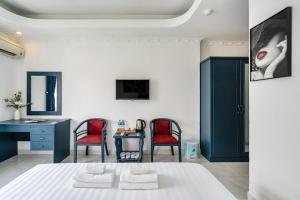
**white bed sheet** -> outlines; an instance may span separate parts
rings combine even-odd
[[[38,165],[23,174],[2,188],[0,190],[0,200],[34,200],[38,199],[47,200],[121,200],[207,200],[234,200],[236,199],[211,173],[200,164],[186,163],[143,163],[143,165],[149,165],[150,169],[158,171],[159,176],[159,190],[118,190],[120,172],[129,168],[134,163],[105,163],[107,169],[115,169],[117,175],[114,182],[114,187],[110,189],[98,189],[72,188],[73,177],[78,171],[83,169],[87,165],[83,163],[70,164],[46,164]]]

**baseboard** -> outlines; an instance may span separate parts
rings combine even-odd
[[[211,162],[249,162],[249,158],[247,157],[209,157],[211,158],[206,158]]]
[[[247,200],[256,200],[256,199],[248,190],[247,195]]]
[[[228,157],[213,156],[209,155],[202,151],[201,153],[205,158],[211,162],[249,162],[249,156],[244,156],[244,155],[237,157],[230,157],[226,156]]]
[[[32,155],[35,154],[39,154],[44,155],[53,154],[53,152],[51,151],[32,151],[24,149],[20,149],[19,151],[18,149],[18,154],[21,155],[28,154]]]
[[[31,151],[28,149],[19,149],[18,152],[19,155],[24,154],[51,154],[54,152],[50,151]],[[165,149],[158,149],[154,151],[155,156],[156,155],[169,155],[171,154],[171,150]],[[101,154],[101,150],[95,149],[89,149],[89,154],[92,155],[99,155]],[[81,149],[78,149],[77,152],[80,155],[85,155],[85,150]],[[144,154],[146,155],[150,155],[151,154],[150,150],[144,150]],[[115,154],[115,150],[108,150],[110,155],[114,155]],[[178,150],[174,149],[174,153],[177,154],[178,152]],[[73,156],[73,150],[72,150],[70,152]],[[184,155],[184,151],[182,151],[182,155]]]
[[[169,155],[171,154],[171,150],[163,149],[156,149],[158,150],[154,150],[154,154],[157,155],[157,154],[162,155]],[[89,149],[89,154],[92,155],[99,155],[101,154],[101,150],[93,149]],[[77,152],[78,154],[83,155],[85,154],[85,150],[77,150]],[[151,151],[149,150],[145,150],[143,151],[145,155],[150,155],[151,153]],[[115,151],[115,150],[108,150],[110,155],[117,153]],[[179,151],[174,149],[174,153],[177,154],[178,152]],[[73,150],[71,150],[72,155],[73,154]],[[183,150],[182,154],[183,156],[184,152]]]

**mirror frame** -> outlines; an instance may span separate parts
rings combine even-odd
[[[32,76],[56,76],[57,80],[57,110],[55,111],[32,111],[31,109],[31,105],[27,106],[27,115],[61,115],[62,113],[62,73],[60,72],[27,72],[27,103],[31,102],[31,86]]]

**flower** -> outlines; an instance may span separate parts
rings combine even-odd
[[[23,105],[22,101],[16,101],[15,104],[20,106]]]
[[[19,91],[15,93],[14,94],[13,98],[9,99],[9,98],[4,99],[4,102],[7,103],[6,107],[11,107],[17,110],[30,105],[33,103],[30,102],[26,104],[25,105],[22,101],[22,93]]]

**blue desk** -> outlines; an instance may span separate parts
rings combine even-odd
[[[17,141],[30,141],[30,149],[33,151],[53,151],[53,162],[56,163],[60,162],[66,158],[70,153],[70,119],[53,119],[42,122],[34,123],[25,123],[24,120],[12,120],[4,121],[0,122],[0,162],[5,160],[13,156],[17,155],[18,150],[17,147]]]

